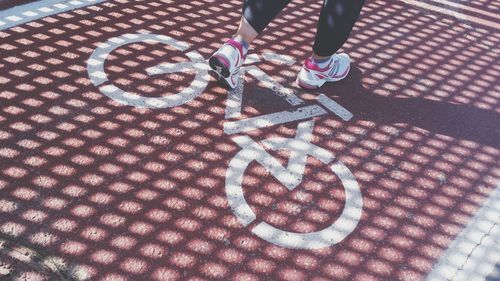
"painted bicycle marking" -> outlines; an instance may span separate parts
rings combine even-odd
[[[254,64],[262,59],[273,62],[291,65],[296,61],[289,56],[267,53],[260,56],[255,54],[248,56],[247,61],[240,71],[239,85],[229,92],[226,104],[225,119],[232,119],[240,117],[243,97],[245,74],[251,75],[294,108],[244,119],[229,121],[224,124],[224,132],[229,135],[239,135],[232,138],[242,149],[231,159],[226,175],[225,190],[231,209],[240,222],[245,227],[256,220],[256,216],[245,199],[242,189],[243,176],[248,166],[252,161],[256,161],[266,169],[279,181],[290,190],[294,189],[302,182],[308,157],[312,156],[329,166],[330,170],[339,178],[345,191],[345,206],[339,218],[325,229],[309,233],[296,233],[279,229],[265,222],[261,222],[251,229],[252,233],[270,243],[288,248],[313,249],[332,246],[338,243],[354,231],[361,217],[363,202],[362,194],[359,185],[351,171],[340,160],[334,160],[334,155],[322,148],[311,143],[315,117],[332,113],[347,122],[354,116],[349,111],[325,95],[320,93],[316,99],[316,104],[308,105],[289,88],[283,86]],[[188,102],[202,94],[206,88],[210,77],[206,60],[196,51],[187,52],[186,55],[191,61],[173,64],[163,63],[146,69],[147,75],[154,75],[188,71],[195,71],[195,77],[189,86],[177,94],[158,98],[144,97],[137,94],[124,91],[110,83],[104,69],[105,60],[113,50],[127,44],[139,42],[153,42],[166,44],[183,52],[190,48],[188,44],[164,35],[140,34],[127,34],[113,38],[99,45],[88,60],[88,73],[91,81],[105,95],[121,103],[135,107],[164,108],[179,106]],[[291,122],[299,122],[295,138],[274,138],[263,140],[261,145],[247,136],[239,134],[261,128],[269,127]],[[287,167],[282,166],[279,161],[268,153],[265,149],[278,150],[290,150],[290,156]]]

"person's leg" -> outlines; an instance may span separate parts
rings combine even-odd
[[[243,40],[250,45],[253,41],[259,34],[250,24],[243,15],[241,19],[239,27],[235,35],[235,38],[239,37]]]
[[[324,0],[323,6],[320,15],[312,56],[306,60],[297,78],[297,82],[300,87],[307,89],[315,89],[322,86],[325,82],[333,82],[341,80],[346,77],[350,69],[350,57],[346,54],[335,54],[347,39],[360,13],[365,0]]]
[[[239,27],[234,37],[239,41],[242,41],[248,45],[250,45],[253,41],[283,9],[289,4],[291,0],[245,0],[242,11],[242,15]]]
[[[219,77],[219,81],[229,88],[235,88],[238,80],[237,75],[240,68],[244,63],[248,49],[253,40],[264,30],[271,21],[291,0],[245,0],[242,11],[242,16],[239,27],[235,36],[223,45],[209,60],[209,64],[211,68]]]
[[[239,33],[242,27],[248,29],[253,29],[254,33],[247,39],[252,40],[265,29],[272,20],[289,4],[291,0],[245,0],[242,11],[242,24],[237,32]]]
[[[324,0],[323,6],[321,11],[316,34],[315,42],[313,48],[313,58],[326,58],[336,53],[348,38],[354,25],[358,18],[365,0]]]

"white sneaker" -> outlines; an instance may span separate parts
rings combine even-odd
[[[297,80],[297,84],[302,88],[311,90],[312,89],[316,89],[322,86],[327,82],[332,82],[339,81],[343,79],[348,75],[350,68],[350,59],[347,54],[342,53],[340,54],[333,54],[327,66],[321,69],[314,61],[311,56],[306,60],[301,70],[298,75]]]
[[[210,57],[209,61],[209,65],[213,72],[217,74],[219,81],[227,88],[232,89],[236,88],[238,81],[238,73],[246,58],[246,56],[243,52],[243,46],[237,41],[233,39],[230,39]]]

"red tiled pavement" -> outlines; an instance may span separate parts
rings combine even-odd
[[[90,81],[87,72],[87,60],[98,44],[125,33],[149,32],[169,36],[185,42],[206,58],[236,29],[241,1],[133,1],[119,0],[61,13],[0,32],[0,213],[0,235],[6,249],[33,249],[41,258],[24,263],[1,256],[3,264],[15,269],[12,275],[38,275],[41,280],[70,280],[79,276],[95,280],[421,280],[493,190],[499,177],[499,67],[498,60],[499,30],[441,15],[437,16],[399,2],[368,1],[348,43],[343,48],[353,59],[351,74],[343,81],[319,90],[349,110],[355,117],[346,122],[333,115],[315,118],[313,143],[333,153],[352,171],[360,185],[364,200],[362,217],[354,232],[336,246],[314,250],[295,250],[272,245],[251,233],[252,224],[244,228],[230,209],[224,187],[228,163],[241,148],[223,131],[226,91],[211,81],[202,95],[182,106],[165,109],[141,109],[119,104],[101,93]],[[337,220],[344,206],[345,193],[337,176],[317,159],[309,158],[304,181],[292,193],[255,161],[245,173],[243,190],[258,220],[292,232],[310,232],[322,229]],[[299,62],[290,67],[270,62],[258,62],[260,68],[310,102],[318,93],[300,91],[293,83],[301,62],[309,55],[320,2],[294,1],[256,43],[253,53],[269,51],[294,57]],[[193,73],[147,76],[144,69],[164,62],[187,61],[185,54],[163,44],[135,43],[114,50],[104,66],[110,81],[124,89],[152,97],[175,94],[193,79]],[[248,76],[245,86],[243,114],[250,117],[291,107],[280,98]],[[262,140],[272,136],[295,137],[297,122],[249,132],[253,139]],[[66,267],[40,266],[40,259],[51,256],[60,258]],[[269,152],[285,163],[287,152]]]

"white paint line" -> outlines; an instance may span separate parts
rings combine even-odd
[[[263,140],[262,143],[265,147],[275,151],[281,149],[284,145],[293,152],[294,150],[299,149],[305,151],[309,155],[314,157],[318,159],[325,164],[329,164],[330,162],[334,160],[334,156],[326,150],[310,143],[302,142],[297,141],[298,134],[295,139],[285,138],[279,138],[279,137]],[[290,166],[286,168],[290,170]],[[306,123],[305,121],[301,123]]]
[[[262,61],[261,60],[260,56],[257,54],[253,53],[248,55],[247,56],[245,60],[244,65],[247,65],[252,64],[258,62]]]
[[[49,13],[53,11],[54,11],[54,10],[48,7],[44,7],[37,9],[41,12],[45,13]]]
[[[421,1],[411,0],[400,0],[403,2],[410,5],[421,8],[440,13],[457,18],[457,19],[479,24],[497,29],[500,29],[500,23],[473,16],[466,15],[460,12],[454,11],[444,8],[429,4]]]
[[[57,4],[55,4],[54,7],[61,9],[67,8],[69,6],[59,3]]]
[[[297,187],[302,182],[302,178],[304,174],[308,156],[310,155],[320,160],[325,164],[330,163],[334,158],[332,154],[327,151],[312,144],[311,141],[313,136],[312,133],[314,125],[314,120],[310,120],[299,123],[295,139],[287,138],[274,138],[265,140],[262,142],[264,146],[272,150],[276,150],[283,149],[284,147],[290,151],[289,161],[287,167],[285,168],[278,163],[272,162],[273,165],[257,160],[262,165],[269,171],[283,184],[291,191]]]
[[[185,63],[175,64],[163,64],[148,69],[152,74],[169,73],[176,71],[188,71],[188,67],[195,71],[195,77],[191,84],[180,92],[176,94],[160,97],[144,97],[135,93],[124,91],[114,85],[102,85],[109,81],[104,69],[104,63],[106,59],[113,50],[127,44],[139,42],[157,43],[161,43],[169,45],[181,51],[185,51],[189,46],[188,44],[164,35],[159,35],[144,33],[136,34],[125,34],[121,36],[112,38],[98,46],[91,55],[87,62],[87,69],[90,80],[105,95],[123,104],[136,107],[147,108],[165,108],[178,106],[186,103],[197,97],[206,89],[210,76],[208,73],[209,68],[204,58],[200,54],[195,51],[185,53],[190,60],[189,64]]]
[[[311,147],[311,141],[313,137],[314,120],[309,120],[304,122],[299,123],[298,126],[295,139],[291,141],[288,145],[291,151],[288,163],[287,170],[291,171],[296,174],[303,175],[305,171],[305,167],[307,162],[307,158],[310,153]]]
[[[331,99],[325,95],[324,94],[320,94],[317,98],[318,102],[345,121],[349,121],[353,116],[353,114],[345,108]]]
[[[428,275],[425,281],[440,281],[444,280],[463,281],[484,281],[487,277],[494,269],[496,264],[500,262],[500,246],[495,240],[500,238],[500,183],[496,188],[481,208],[443,254]]]
[[[281,165],[279,161],[264,150],[264,148],[247,136],[239,136],[232,139],[241,147],[242,147],[243,151],[239,157],[244,157],[244,159],[252,159],[256,161],[262,165],[267,170],[277,179],[290,190],[293,190],[302,180],[303,174],[298,174],[293,172]]]
[[[243,99],[243,95],[245,79],[245,68],[241,68],[240,73],[239,82],[235,89],[230,90],[228,93],[228,97],[226,101],[225,119],[236,118],[241,116],[241,111]]]
[[[16,22],[17,22],[21,20],[23,18],[14,15],[13,16],[9,16],[5,18],[9,21]]]
[[[251,151],[241,150],[230,160],[226,174],[225,187],[226,196],[227,196],[230,207],[241,223],[245,226],[253,222],[256,218],[255,214],[247,203],[242,189],[244,172],[248,164],[248,159],[253,159],[254,155]],[[254,142],[247,135],[233,138],[236,143],[240,144]]]
[[[0,12],[0,30],[8,29],[9,28],[45,17],[71,10],[92,5],[106,1],[107,0],[96,0],[74,1],[69,2],[61,0],[44,0],[17,6],[1,11]]]
[[[274,62],[278,64],[283,64],[289,66],[293,65],[296,61],[295,58],[292,57],[287,55],[278,54],[270,52],[266,52],[262,54],[263,58],[268,61]]]
[[[272,90],[277,95],[285,98],[287,102],[294,106],[302,105],[303,101],[295,95],[293,90],[285,87],[278,83],[271,77],[255,65],[245,67],[246,71],[253,76],[262,83],[266,87]]]
[[[194,66],[196,62],[190,61],[189,62],[171,63],[164,63],[154,67],[147,68],[146,70],[147,74],[151,76],[153,75],[170,74],[180,72],[185,72],[194,70],[195,68]]]
[[[344,164],[340,161],[331,165],[331,171],[339,177],[345,190],[345,206],[340,216],[333,224],[322,230],[310,233],[295,233],[281,230],[262,221],[251,230],[257,236],[273,244],[288,248],[307,249],[314,249],[333,246],[338,243],[354,231],[361,217],[363,202],[361,190],[354,176]],[[303,174],[297,175],[282,166],[279,162],[248,136],[239,136],[232,139],[243,149],[230,161],[226,176],[226,193],[232,210],[242,224],[246,226],[255,221],[256,216],[248,204],[244,196],[242,185],[244,173],[250,163],[254,161],[258,162],[278,180],[289,188],[290,176],[299,176],[299,183],[294,183],[295,187],[302,181]],[[264,140],[263,143],[274,150],[286,149],[293,151],[300,149],[293,145],[295,140],[307,140],[310,128],[314,125],[309,122],[301,123],[295,139],[283,138],[273,138]],[[309,143],[304,151],[308,154],[314,156],[318,154],[328,154],[328,160],[332,160],[334,155],[317,146]]]
[[[324,109],[317,105],[311,105],[299,108],[288,111],[284,111],[258,116],[236,121],[228,122],[224,124],[224,132],[227,134],[235,134],[249,131],[261,128],[269,127],[289,122],[298,121],[318,116],[328,114]]]
[[[259,81],[264,84],[265,87],[269,87],[273,92],[279,96],[284,97],[287,102],[294,106],[298,105],[303,104],[303,101],[295,95],[291,89],[286,88],[277,82],[271,77],[254,65],[250,66],[246,66],[241,68],[240,72],[240,80],[238,86],[234,89],[229,91],[227,100],[226,104],[225,117],[226,119],[239,117],[241,114],[245,76],[247,72],[253,76]],[[253,53],[253,59],[260,60],[259,56]]]
[[[493,13],[480,9],[474,8],[469,6],[454,2],[445,0],[429,0],[443,5],[445,5],[456,8],[463,11],[468,11],[486,16],[500,20],[500,14],[496,13],[498,14]]]
[[[29,17],[33,17],[37,15],[38,15],[38,13],[31,11],[26,11],[28,12],[23,12],[22,14]]]

